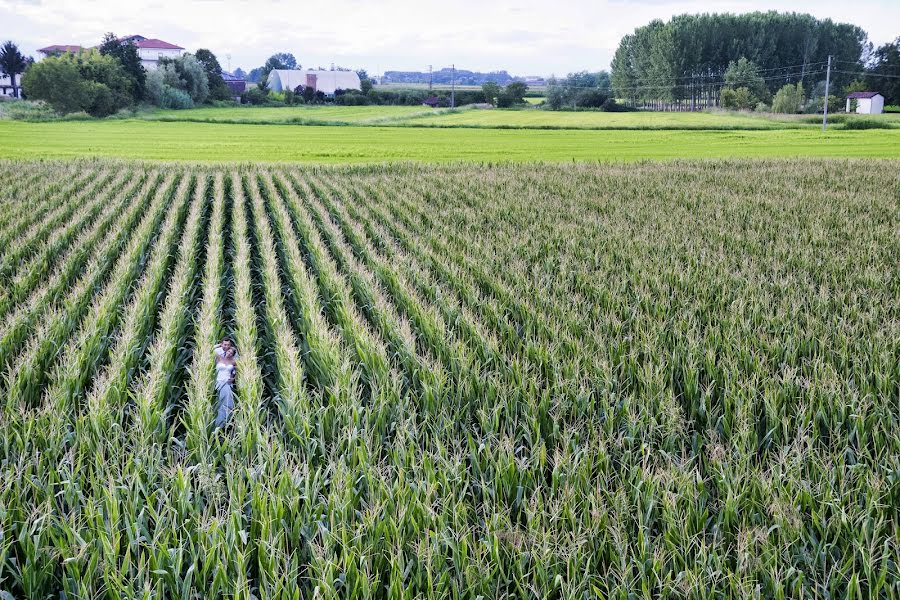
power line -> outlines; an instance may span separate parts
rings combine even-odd
[[[853,75],[870,76],[876,78],[900,79],[900,75],[895,75],[881,74],[872,72],[858,71],[852,71],[834,70],[833,68],[832,72]]]

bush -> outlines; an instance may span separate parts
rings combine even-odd
[[[190,95],[186,92],[182,90],[166,86],[163,93],[160,106],[163,108],[174,109],[189,109],[194,107],[195,105]]]
[[[338,90],[339,93],[336,92],[335,97],[335,104],[347,106],[358,106],[367,105],[371,103],[369,96],[357,91],[348,91]]]
[[[131,104],[130,83],[118,61],[113,57],[101,55],[95,51],[86,51],[75,55],[69,54],[48,58],[31,66],[23,76],[24,93],[32,99],[44,100],[61,114],[84,111],[101,118]]]
[[[889,121],[866,118],[854,118],[852,119],[848,119],[843,125],[842,129],[855,130],[878,129],[893,129],[894,127]]]
[[[824,104],[823,97],[819,96],[810,100],[805,107],[805,112],[810,113],[822,113]],[[830,113],[843,110],[844,104],[840,98],[834,95],[829,95],[828,108]]]
[[[35,121],[45,121],[59,119],[58,115],[49,104],[43,101],[17,100],[5,100],[0,103],[0,119]]]
[[[722,89],[720,97],[720,104],[722,108],[734,110],[749,110],[753,105],[751,102],[751,93],[748,87],[739,87],[734,89],[730,88],[726,88]]]
[[[767,113],[771,111],[771,109],[770,105],[769,105],[764,102],[760,102],[755,106],[754,111],[760,113]]]
[[[801,83],[797,83],[796,85],[788,84],[779,89],[774,98],[772,107],[773,112],[787,114],[795,114],[800,113],[803,105],[803,88]]]
[[[267,103],[268,99],[268,94],[256,87],[254,87],[241,94],[241,104],[259,105],[263,105]]]
[[[577,95],[577,106],[584,108],[600,108],[604,105],[608,98],[607,94],[599,90],[585,90]]]
[[[608,112],[625,112],[629,110],[626,106],[617,103],[615,99],[610,97],[606,99],[606,100],[601,107],[601,110]]]

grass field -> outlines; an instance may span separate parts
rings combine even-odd
[[[819,129],[768,131],[579,131],[571,130],[368,127],[215,124],[187,122],[170,123],[135,120],[113,120],[35,123],[0,120],[0,158],[60,158],[89,156],[171,160],[214,161],[261,161],[344,162],[425,161],[557,161],[580,160],[625,161],[648,159],[743,157],[859,157],[900,158],[900,129],[851,131],[832,130],[823,135]]]
[[[417,119],[417,123],[424,125],[498,127],[559,128],[612,129],[775,129],[799,127],[803,125],[793,121],[777,120],[759,116],[720,112],[627,112],[615,113],[591,111],[505,110],[468,110],[452,114],[438,115]]]
[[[621,165],[396,165],[390,168],[167,164],[96,161],[0,161],[0,432],[0,596],[18,598],[435,598],[822,597],[891,598],[900,595],[898,396],[900,392],[900,195],[900,161],[730,161]],[[213,345],[226,334],[239,346],[236,410],[226,431],[213,431]]]
[[[714,111],[686,113],[644,111],[620,113],[589,111],[570,112],[529,109],[506,109],[476,110],[466,107],[455,109],[432,109],[425,107],[391,106],[308,106],[304,107],[249,107],[203,108],[188,110],[158,110],[139,114],[139,118],[154,120],[235,123],[249,124],[364,125],[381,124],[438,127],[567,129],[712,130],[757,130],[802,128],[815,129],[821,126],[821,117],[814,115],[776,115]],[[833,125],[839,129],[848,121],[872,121],[900,127],[900,115],[888,114],[871,116],[838,114],[831,117]],[[544,99],[528,98],[539,102]]]
[[[151,120],[241,123],[311,124],[358,124],[402,120],[407,118],[433,114],[441,114],[444,110],[418,106],[308,106],[286,107],[247,107],[212,108],[208,107],[187,110],[168,110],[158,109],[146,114],[141,114],[141,118]]]

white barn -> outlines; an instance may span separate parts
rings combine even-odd
[[[883,112],[884,98],[880,93],[874,92],[855,92],[848,95],[846,101],[846,112],[851,112],[851,100],[856,100],[856,108],[855,112],[859,114],[879,114]]]
[[[355,71],[303,70],[273,70],[269,75],[268,83],[272,91],[279,92],[289,89],[294,91],[299,87],[310,87],[327,95],[333,95],[336,90],[361,90],[360,79]]]

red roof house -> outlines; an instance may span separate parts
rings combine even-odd
[[[55,44],[37,50],[46,56],[54,56],[66,53],[76,53],[84,49],[79,45],[66,45]]]

